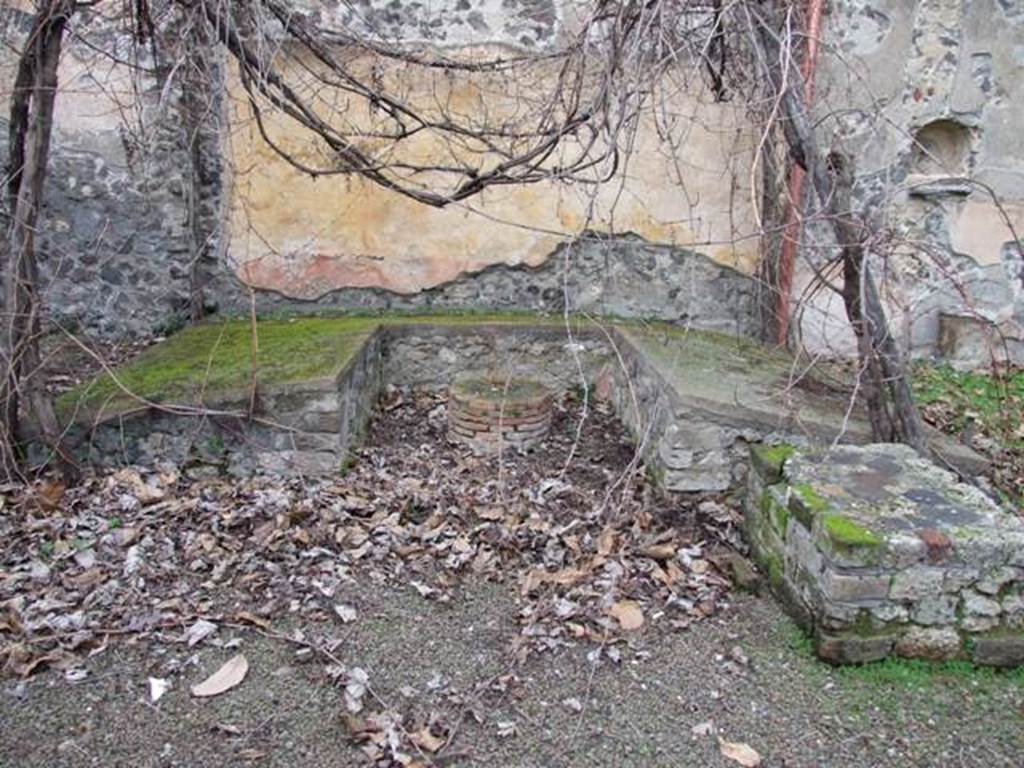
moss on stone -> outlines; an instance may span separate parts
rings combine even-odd
[[[250,326],[247,319],[235,319],[191,326],[149,349],[111,375],[102,375],[67,392],[56,403],[62,422],[84,424],[144,407],[146,401],[192,405],[219,404],[245,394],[250,381]],[[258,325],[259,345],[256,379],[261,389],[336,376],[378,327],[424,326],[458,327],[486,324],[562,328],[566,318],[529,312],[463,312],[423,315],[390,312],[359,315],[324,315],[261,319]],[[647,324],[634,321],[614,323],[649,357],[663,361],[674,385],[698,397],[721,397],[720,377],[756,378],[760,385],[771,388],[774,380],[783,381],[791,369],[787,357],[754,342],[722,334],[684,329],[661,323]],[[573,316],[568,320],[575,332],[595,327],[592,319]]]
[[[844,547],[874,547],[882,544],[882,539],[869,529],[841,515],[826,515],[823,522],[824,528],[830,539],[834,544]]]
[[[829,503],[827,499],[819,494],[812,486],[806,483],[803,483],[792,486],[792,491],[810,511],[817,513],[826,511],[829,507]]]
[[[777,501],[771,488],[768,488],[762,495],[760,507],[765,519],[766,523],[771,525],[783,540],[785,540],[788,526],[789,512],[785,505],[781,504]]]
[[[752,462],[756,471],[769,483],[776,483],[782,480],[784,463],[795,452],[796,448],[788,444],[782,443],[774,445],[756,444],[751,446],[750,450]]]
[[[782,561],[780,557],[773,553],[765,553],[764,558],[766,571],[770,584],[774,587],[781,587],[784,577],[784,569]]]
[[[146,350],[127,365],[66,392],[57,401],[58,415],[65,420],[84,415],[124,412],[140,405],[138,398],[157,402],[200,403],[215,397],[246,391],[251,375],[251,326],[243,320],[194,325]],[[338,374],[355,354],[378,323],[368,318],[306,318],[258,322],[257,383],[262,386],[314,380]]]
[[[810,485],[806,483],[800,483],[790,487],[789,510],[806,528],[812,529],[814,518],[828,511],[831,507],[830,503]]]

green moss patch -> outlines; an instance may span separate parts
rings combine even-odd
[[[814,518],[830,510],[831,506],[828,500],[824,497],[810,485],[806,483],[799,483],[790,487],[789,509],[803,525],[809,529],[812,527]]]
[[[873,547],[881,544],[883,540],[869,529],[845,517],[838,515],[825,515],[823,522],[825,531],[834,544],[845,547]]]
[[[796,450],[794,446],[785,443],[774,445],[754,444],[750,449],[752,463],[760,475],[770,484],[779,482],[783,475],[783,467],[786,460],[791,457]]]
[[[931,661],[890,657],[886,659],[861,665],[844,666],[836,673],[847,681],[888,688],[892,686],[911,688],[927,688],[932,686],[963,681],[977,685],[1004,682],[1016,686],[1024,686],[1024,668],[1004,670],[976,665],[966,661]]]
[[[250,383],[252,360],[252,328],[245,320],[194,325],[146,350],[127,365],[68,391],[57,400],[58,414],[64,419],[98,413],[118,413],[138,407],[139,401],[123,390],[150,401],[196,404],[216,397],[245,391]],[[337,374],[356,353],[379,322],[369,318],[306,318],[258,322],[257,383],[262,386],[317,379]]]
[[[778,489],[769,487],[762,495],[760,502],[760,508],[767,524],[772,525],[780,537],[785,540],[787,534],[789,511],[785,505],[780,502],[777,496]]]
[[[109,416],[143,407],[141,400],[192,405],[206,404],[247,392],[251,375],[251,328],[248,319],[234,319],[190,326],[149,349],[111,375],[100,376],[63,394],[57,401],[58,414],[63,422],[92,420],[97,414]],[[310,316],[261,319],[258,324],[257,385],[264,387],[312,380],[337,375],[377,327],[424,325],[458,327],[482,324],[563,327],[564,317],[515,312],[493,313],[463,312],[428,315],[411,314]],[[719,334],[688,331],[657,324],[625,323],[625,327],[643,337],[666,337],[676,345],[686,339],[686,354],[693,357],[695,347],[705,351],[710,358],[719,358],[724,348],[749,354],[760,347]],[[593,327],[593,320],[575,317],[569,319],[575,333]]]

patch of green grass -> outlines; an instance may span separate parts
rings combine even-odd
[[[876,546],[882,543],[882,539],[869,529],[845,517],[838,515],[827,515],[824,519],[824,527],[829,537],[833,543],[843,546],[851,547]]]
[[[358,455],[353,451],[349,450],[339,463],[339,477],[345,477],[358,462]]]
[[[916,397],[921,405],[941,404],[946,407],[949,420],[946,429],[961,430],[971,421],[976,421],[983,430],[991,434],[1000,436],[1008,443],[1024,447],[1024,436],[1018,432],[1024,407],[1024,369],[1003,375],[958,371],[948,366],[919,365],[914,370],[912,379]]]
[[[786,643],[788,647],[801,655],[818,662],[815,652],[814,642],[813,638],[798,625],[794,622],[790,622],[787,631]],[[820,661],[822,668],[829,667]]]
[[[1024,420],[1024,368],[996,374],[958,371],[948,366],[922,365],[914,367],[912,378],[915,393],[925,419],[944,432],[955,435],[968,432],[988,438],[989,448],[980,448],[992,461],[991,480],[1006,506],[1024,508],[1024,429],[1020,426]]]
[[[841,667],[837,669],[837,674],[846,681],[880,687],[923,688],[946,684],[969,684],[975,686],[990,686],[1004,684],[1024,687],[1024,667],[1005,670],[975,665],[966,661],[949,661],[939,662],[914,659],[888,658],[883,660],[866,664]]]
[[[898,723],[914,720],[918,702],[925,698],[946,699],[950,693],[962,690],[974,693],[979,687],[966,673],[972,666],[955,662],[938,662],[893,658],[858,665],[837,667],[831,673],[842,702],[844,713],[866,726],[872,721],[872,713],[881,713],[887,720]],[[989,670],[979,670],[987,681]]]

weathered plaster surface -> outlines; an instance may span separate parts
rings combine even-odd
[[[242,99],[235,99],[230,146],[233,169],[230,261],[244,282],[296,298],[313,299],[341,287],[375,287],[406,294],[433,287],[494,264],[538,266],[562,243],[585,230],[636,234],[648,240],[702,251],[719,262],[750,272],[756,260],[758,241],[750,207],[749,168],[755,137],[749,131],[744,110],[735,105],[714,105],[706,93],[674,105],[688,125],[677,166],[672,165],[649,119],[641,127],[627,169],[592,197],[592,186],[549,183],[493,188],[463,203],[438,211],[359,179],[336,176],[312,179],[286,163],[260,138]],[[311,144],[288,119],[268,119],[271,135],[303,160],[322,160],[319,148]],[[474,106],[513,110],[516,106],[507,99],[478,99],[478,84],[453,87],[451,96]],[[429,138],[404,150],[413,155],[431,145]],[[423,82],[418,87],[429,93],[434,85]],[[673,180],[682,167],[682,184]]]
[[[498,189],[445,211],[427,209],[353,179],[333,177],[313,181],[288,168],[257,139],[232,86],[224,113],[232,118],[216,146],[220,104],[214,106],[200,153],[201,186],[194,189],[180,86],[164,90],[147,77],[136,77],[86,45],[72,43],[62,68],[53,161],[41,239],[46,295],[55,314],[109,335],[140,334],[172,324],[187,314],[195,275],[206,280],[209,308],[231,312],[247,310],[251,283],[260,309],[474,307],[597,311],[665,319],[694,326],[756,332],[751,308],[756,287],[723,264],[749,274],[759,251],[752,208],[751,153],[757,138],[738,103],[718,105],[696,89],[670,103],[682,138],[676,165],[645,123],[627,171],[594,200],[577,184]],[[822,142],[853,153],[860,174],[856,193],[878,238],[878,270],[900,339],[918,356],[934,353],[943,323],[965,308],[994,327],[977,337],[1018,337],[1024,350],[1024,262],[1014,239],[1024,228],[1024,113],[1024,3],[1019,0],[840,0],[829,5],[818,100]],[[397,6],[381,0],[351,4],[302,0],[328,40],[361,23],[380,41],[400,37],[462,56],[484,51],[538,51],[558,47],[574,30],[576,6],[560,0],[457,0]],[[816,352],[847,354],[853,349],[841,302],[827,290],[804,296],[811,274],[806,268],[799,277],[802,339]],[[915,132],[936,119],[963,125],[967,149],[955,168],[916,162]],[[27,1],[0,7],[4,39],[15,43],[0,50],[0,81],[13,81],[13,50],[27,28]],[[102,4],[75,23],[92,45],[128,55],[123,34],[101,22]],[[825,225],[812,219],[806,226],[804,256],[816,262],[836,252]],[[271,119],[271,128],[302,153],[314,151],[290,125]],[[468,109],[476,106],[477,86],[455,83],[448,92]],[[584,231],[614,235],[565,250],[565,240]],[[199,200],[200,227],[190,217],[189,200]],[[230,234],[230,251],[221,256],[222,234]],[[229,227],[219,228],[221,212],[229,211]]]
[[[300,0],[294,5],[308,14],[311,21],[326,34],[337,32],[405,42],[422,41],[438,46],[478,45],[484,43],[500,43],[527,49],[546,48],[553,44],[561,27],[562,15],[561,4],[556,0],[437,0],[427,3],[397,3],[390,0],[359,0],[349,3],[325,2],[321,0]]]
[[[819,73],[821,130],[823,144],[853,154],[859,175],[857,197],[877,231],[890,230],[896,237],[873,244],[880,257],[875,272],[885,276],[884,292],[902,341],[916,356],[935,352],[942,314],[965,311],[1002,325],[1003,335],[1024,338],[1024,256],[1015,241],[1024,231],[1024,141],[1019,129],[1024,113],[1024,4],[1015,0],[934,0],[848,0],[833,4],[825,37],[842,55],[823,57]],[[854,345],[837,297],[824,290],[806,299],[801,330],[804,342],[816,352],[851,353]],[[933,157],[922,165],[915,132],[938,119],[961,125],[966,140],[961,163],[944,163]],[[836,251],[824,227],[814,223],[807,229],[807,257],[816,262]],[[796,289],[803,296],[815,278],[805,267]],[[984,361],[988,351],[979,349],[976,358]]]

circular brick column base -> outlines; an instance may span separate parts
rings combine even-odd
[[[451,387],[448,408],[448,440],[469,446],[477,455],[491,455],[510,448],[523,452],[542,441],[550,428],[552,408],[552,393],[538,382],[528,379],[495,379],[481,377],[461,379]]]

